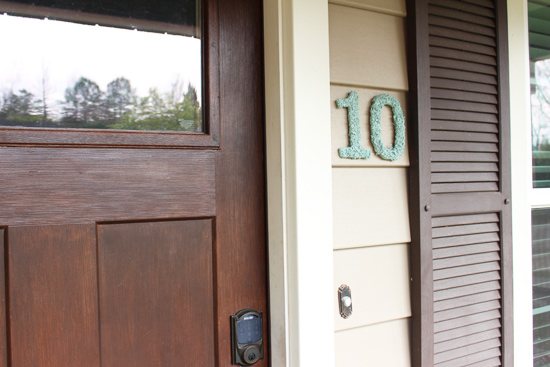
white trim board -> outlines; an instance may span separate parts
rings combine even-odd
[[[264,0],[264,26],[266,109],[266,140],[270,287],[271,357],[273,367],[292,366],[334,366],[333,286],[331,140],[328,2],[319,0]]]

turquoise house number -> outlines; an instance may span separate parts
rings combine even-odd
[[[405,121],[403,113],[399,103],[397,99],[387,94],[383,94],[373,97],[370,112],[370,131],[371,141],[374,147],[375,154],[381,158],[387,160],[394,161],[403,155],[405,143]],[[336,102],[338,108],[348,108],[348,125],[349,147],[339,148],[339,155],[342,158],[355,159],[370,159],[371,151],[361,146],[361,136],[359,120],[359,99],[358,95],[355,91],[351,91],[346,99],[338,99]],[[382,109],[386,104],[392,108],[394,132],[394,146],[389,148],[384,145],[382,139],[381,119]]]

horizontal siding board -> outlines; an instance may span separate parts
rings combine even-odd
[[[454,151],[459,152],[481,152],[485,153],[498,152],[498,145],[493,143],[482,143],[460,142],[444,142],[432,141],[431,146],[432,152],[438,151],[445,152],[450,152]]]
[[[457,256],[472,254],[476,254],[490,252],[497,252],[501,249],[498,242],[490,242],[488,243],[476,244],[474,245],[456,246],[438,249],[433,249],[433,258],[438,259]]]
[[[434,280],[439,280],[470,275],[474,274],[500,270],[500,263],[496,261],[488,262],[457,267],[443,269],[434,271],[433,276]]]
[[[474,15],[481,16],[493,19],[495,18],[495,13],[492,9],[475,5],[472,3],[462,1],[444,0],[429,0],[429,4],[432,4],[469,13]]]
[[[481,223],[498,222],[499,218],[498,214],[494,213],[489,213],[485,214],[481,214],[467,215],[456,216],[434,217],[432,219],[432,227],[436,227],[454,225],[473,224],[477,223]]]
[[[500,240],[498,233],[485,233],[481,234],[474,234],[461,236],[457,236],[448,238],[437,238],[432,240],[432,245],[434,249],[452,246],[468,245],[473,244],[489,242],[496,242]]]
[[[496,43],[495,38],[468,31],[457,29],[448,28],[444,26],[431,25],[429,28],[430,35],[442,37],[452,39],[465,41],[493,47],[496,47]]]
[[[410,366],[410,319],[400,319],[396,320],[342,331],[335,332],[335,367],[366,366],[395,366],[406,367]],[[353,319],[354,315],[349,319]]]
[[[433,35],[430,35],[429,38],[430,45],[459,51],[463,51],[480,54],[482,55],[496,57],[496,51],[494,47],[466,42],[458,40],[453,40],[446,38]]]
[[[455,152],[432,152],[431,159],[432,157],[432,162],[498,162],[498,155],[493,153],[481,153],[473,152],[469,153]]]
[[[431,105],[432,109],[436,109],[457,111],[478,112],[484,113],[497,114],[498,110],[496,105],[483,103],[470,102],[458,101],[439,99],[431,99]],[[434,129],[432,125],[432,130]]]
[[[482,233],[489,232],[499,232],[499,227],[497,223],[483,223],[481,224],[475,224],[461,225],[451,226],[437,227],[432,229],[432,236],[433,238],[463,235]]]
[[[408,264],[409,245],[405,244],[395,245],[376,246],[354,249],[334,251],[334,285],[336,290],[341,284],[347,284],[351,289],[353,301],[353,316],[347,319],[341,317],[338,310],[337,297],[334,297],[334,325],[336,331],[349,329],[407,317],[411,316],[410,301],[410,280]]]
[[[455,70],[434,66],[430,68],[432,78],[433,77],[462,81],[467,81],[491,85],[497,85],[497,80],[495,76],[488,75],[474,72],[459,70]]]
[[[460,21],[461,20],[452,19],[431,14],[429,14],[428,19],[428,23],[431,25],[442,26],[448,28],[459,30],[466,30],[474,34],[478,34],[490,37],[496,37],[494,29],[486,26],[469,23],[467,27],[464,26],[464,22]]]
[[[339,168],[332,168],[334,248],[339,249],[391,244],[410,243],[410,227],[407,196],[408,190],[407,169],[402,167],[392,168],[387,167],[373,168]],[[365,208],[378,208],[375,210],[365,210]],[[389,222],[388,218],[393,218]]]
[[[494,133],[498,133],[498,126],[494,124],[490,123],[467,122],[457,121],[433,120],[431,126],[432,131],[435,130],[459,131],[468,132],[477,132]]]
[[[500,329],[492,329],[485,331],[467,336],[449,340],[444,342],[436,343],[434,346],[434,352],[437,354],[446,352],[455,349],[482,342],[488,340],[500,338],[501,334]]]
[[[408,87],[407,69],[405,43],[405,18],[333,4],[328,4],[329,21],[330,73],[331,82],[339,84],[354,85],[384,89],[407,91]]]
[[[484,302],[476,304],[458,308],[454,308],[449,310],[437,312],[434,313],[434,322],[438,322],[457,318],[459,317],[476,313],[484,312],[501,308],[500,300],[494,300],[492,301]]]
[[[491,282],[479,283],[477,284],[443,290],[434,292],[434,301],[439,301],[458,297],[462,296],[490,291],[502,289],[499,281],[489,281]]]
[[[488,55],[479,53],[466,51],[443,47],[435,47],[430,47],[430,56],[446,58],[449,59],[465,61],[492,66],[496,66],[496,61],[495,56]]]
[[[459,256],[451,258],[446,258],[433,261],[433,266],[434,270],[449,269],[457,267],[461,267],[469,265],[485,263],[492,261],[499,261],[500,257],[498,253],[491,252],[493,253],[487,253],[471,255]]]
[[[494,269],[496,270],[491,271],[472,274],[459,277],[445,279],[439,280],[434,281],[433,286],[434,291],[445,289],[450,289],[450,288],[463,286],[471,284],[476,284],[488,281],[497,280],[501,280],[499,269]]]
[[[498,165],[495,163],[432,163],[431,168],[431,172],[498,172]]]
[[[440,367],[459,367],[470,366],[474,363],[483,361],[497,356],[501,356],[501,352],[500,348],[489,349],[484,351],[472,354],[445,362],[436,364],[433,366]]]
[[[495,27],[495,21],[492,19],[484,16],[480,16],[476,14],[469,13],[454,9],[431,4],[430,4],[428,8],[429,14],[437,15],[448,18],[460,20],[469,23],[481,25],[493,28]],[[467,27],[467,25],[464,26]]]
[[[489,330],[494,329],[498,329],[502,326],[500,320],[490,320],[490,321],[458,328],[451,330],[434,334],[434,342],[438,343],[464,337]]]
[[[430,80],[432,88],[435,87],[435,88],[455,90],[487,94],[492,95],[496,95],[497,93],[496,86],[494,85],[484,84],[466,81],[459,80],[443,79],[444,78],[431,77]]]

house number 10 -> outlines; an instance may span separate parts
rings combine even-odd
[[[386,160],[394,161],[403,155],[405,143],[405,121],[403,113],[399,103],[397,99],[387,94],[383,94],[373,97],[370,112],[370,123],[371,141],[374,147],[375,154]],[[355,91],[351,91],[346,99],[338,99],[336,102],[338,108],[348,108],[348,121],[349,147],[339,148],[339,155],[342,158],[357,159],[370,159],[371,151],[361,146],[361,134],[359,120],[359,100],[358,95]],[[383,144],[381,133],[381,116],[384,105],[388,105],[392,108],[394,131],[394,145],[390,149]]]

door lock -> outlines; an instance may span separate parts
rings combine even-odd
[[[232,350],[232,365],[249,366],[254,364],[264,357],[262,330],[262,319],[263,315],[261,311],[256,311],[252,309],[244,309],[231,316]]]

